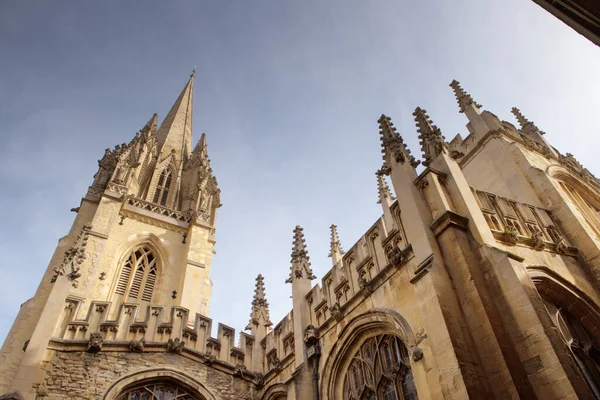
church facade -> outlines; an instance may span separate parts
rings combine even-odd
[[[212,338],[214,321],[207,317],[212,287],[209,275],[221,192],[209,161],[205,134],[194,146],[192,139],[192,107],[194,78],[193,74],[160,127],[156,115],[127,143],[106,150],[93,181],[82,201],[70,232],[61,239],[34,297],[23,304],[0,352],[0,399],[212,400],[225,399],[271,400],[518,399],[600,399],[600,182],[570,154],[563,155],[546,141],[543,131],[513,108],[519,128],[484,109],[455,81],[451,82],[461,112],[467,117],[468,135],[447,141],[422,108],[413,113],[423,154],[420,162],[412,155],[387,115],[378,119],[383,161],[375,175],[382,214],[355,243],[344,251],[335,225],[331,225],[331,268],[316,286],[302,227],[294,227],[289,279],[294,307],[281,321],[271,322],[263,277],[257,277],[249,324],[237,337],[234,328],[219,322]],[[425,167],[419,174],[415,168],[421,162]]]

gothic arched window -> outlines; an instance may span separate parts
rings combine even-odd
[[[381,335],[367,340],[355,354],[344,379],[343,400],[418,400],[413,375],[411,371],[407,349],[400,339],[391,335]]]
[[[140,246],[132,251],[122,267],[115,291],[116,295],[121,295],[126,300],[138,300],[150,302],[152,297],[157,278],[157,258],[148,246]]]
[[[168,381],[151,381],[134,385],[133,385],[120,394],[117,400],[199,400],[202,398],[181,386]]]
[[[169,169],[164,169],[161,173],[157,182],[156,188],[153,199],[153,203],[159,204],[165,206],[166,206],[169,194],[172,178],[172,171]]]
[[[557,308],[553,303],[545,302],[547,308],[555,324],[558,328],[564,341],[567,345],[583,376],[596,398],[600,398],[600,340],[589,333],[582,324],[580,320],[566,310]]]

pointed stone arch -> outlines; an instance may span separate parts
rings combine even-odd
[[[412,329],[404,317],[394,310],[382,308],[373,308],[353,318],[341,331],[338,339],[331,349],[328,357],[323,366],[320,390],[324,398],[335,399],[341,398],[344,380],[344,372],[349,368],[354,354],[366,340],[374,336],[384,334],[396,336],[401,340],[411,355],[417,348],[417,343]]]
[[[175,208],[174,203],[177,193],[179,178],[179,164],[175,157],[175,153],[171,153],[162,160],[158,161],[155,167],[153,175],[146,196],[146,200],[156,204],[158,204],[168,208]]]
[[[213,393],[201,383],[188,374],[173,368],[163,367],[161,368],[152,368],[139,371],[133,373],[125,376],[116,381],[106,390],[101,398],[103,400],[115,400],[131,386],[147,382],[150,383],[154,381],[159,382],[170,382],[189,391],[202,400],[218,400]]]
[[[583,325],[593,334],[600,338],[600,305],[576,286],[545,266],[534,265],[526,267],[529,274],[538,292],[543,299],[549,300],[565,308],[568,312],[581,319]]]
[[[263,394],[260,399],[263,400],[282,400],[287,399],[288,389],[287,385],[283,383],[279,382],[272,385],[267,388]]]
[[[128,259],[136,249],[144,247],[149,248],[156,259],[155,265],[156,271],[155,281],[153,283],[153,293],[158,293],[163,285],[164,272],[167,268],[169,257],[169,252],[158,237],[151,233],[144,232],[130,237],[128,241],[121,245],[117,250],[116,254],[120,254],[110,288],[110,297],[113,302],[120,296],[125,294],[117,294],[124,269],[127,265]],[[122,300],[127,302],[127,298],[123,297]]]

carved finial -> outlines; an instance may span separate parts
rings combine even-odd
[[[378,184],[378,196],[379,198],[377,204],[381,204],[386,200],[395,200],[395,198],[392,194],[390,189],[382,173],[378,172],[376,173]]]
[[[251,329],[252,325],[257,326],[261,324],[265,326],[271,326],[272,324],[269,312],[269,303],[267,303],[264,282],[264,277],[260,273],[256,279],[254,296],[252,302],[252,308],[250,316],[250,321],[246,329]]]
[[[470,105],[473,105],[478,108],[483,107],[479,103],[475,102],[469,94],[465,92],[458,81],[454,80],[449,85],[453,89],[460,109],[460,113],[464,113],[466,108]]]
[[[546,134],[538,128],[533,122],[524,117],[524,116],[518,108],[514,107],[510,110],[514,114],[518,121],[522,131],[526,133],[538,133],[541,135]]]
[[[328,255],[328,257],[334,257],[337,255],[342,255],[345,253],[343,250],[338,236],[337,227],[334,223],[330,227],[331,232],[331,236],[330,251]]]
[[[396,131],[396,129],[391,121],[391,118],[383,114],[382,114],[378,121],[383,156],[384,161],[387,162],[391,159],[401,163],[407,162],[415,168],[420,163],[414,159],[409,150],[404,143],[402,138]]]
[[[440,130],[433,123],[426,113],[426,110],[417,107],[413,113],[415,118],[416,124],[424,159],[423,165],[427,166],[440,154],[445,152],[446,144]]]
[[[304,236],[303,232],[303,228],[297,225],[294,230],[294,235],[293,246],[291,256],[291,266],[290,275],[286,282],[287,283],[291,283],[294,279],[306,277],[310,280],[316,279],[310,267],[309,257],[306,248]]]

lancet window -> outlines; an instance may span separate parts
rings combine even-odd
[[[153,203],[159,204],[165,206],[166,206],[168,198],[172,180],[172,172],[170,169],[166,169],[161,172],[157,183],[153,199]]]
[[[417,400],[418,398],[409,360],[407,349],[400,339],[391,335],[381,335],[367,340],[355,354],[344,379],[343,400]]]
[[[156,283],[158,271],[157,259],[148,246],[141,246],[132,251],[132,252],[126,260],[121,270],[115,293],[122,296],[128,301],[151,301]]]
[[[200,398],[184,388],[167,381],[155,381],[132,386],[134,387],[128,389],[117,398],[117,400],[199,400]]]

